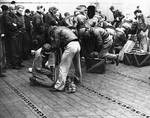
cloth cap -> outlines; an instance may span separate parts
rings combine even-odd
[[[43,45],[42,49],[42,53],[46,54],[50,54],[52,46],[51,48],[51,45],[48,43],[47,43]]]

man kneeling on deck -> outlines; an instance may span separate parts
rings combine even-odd
[[[38,84],[48,86],[52,86],[54,83],[54,69],[56,68],[53,68],[54,64],[55,64],[52,59],[54,57],[51,57],[55,55],[54,54],[52,51],[52,48],[50,44],[47,43],[43,45],[43,47],[34,52],[35,55],[35,59],[34,57],[32,68],[29,68],[29,71],[32,72],[32,77],[30,79],[31,83],[34,84]]]
[[[80,60],[80,45],[77,37],[74,33],[73,31],[66,27],[60,26],[57,27],[55,26],[49,28],[49,35],[51,40],[51,44],[55,50],[61,48],[63,52],[62,53],[61,60],[59,66],[59,73],[57,78],[56,81],[55,85],[51,89],[51,91],[63,91],[65,87],[66,83],[67,76],[72,62],[73,60],[74,68],[75,68],[74,81],[78,82],[79,83],[81,82],[82,76]],[[72,89],[74,90],[69,92],[75,92],[75,89]]]

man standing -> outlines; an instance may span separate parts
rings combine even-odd
[[[20,28],[21,28],[23,24],[21,23],[20,22],[17,15],[16,14],[16,9],[15,9],[12,7],[8,8],[10,9],[10,11],[8,15],[6,17],[7,32],[8,36],[7,39],[8,37],[9,53],[10,63],[13,69],[21,69],[19,68],[23,66],[21,64],[22,62],[21,56],[22,52],[22,46],[21,48],[22,43],[19,36],[20,36]]]
[[[5,47],[4,38],[5,34],[4,31],[4,27],[3,20],[4,20],[2,16],[3,16],[2,13],[1,7],[0,9],[0,77],[4,77],[6,75],[2,74],[2,72],[3,70],[6,65],[5,51]]]
[[[26,46],[27,48],[26,44],[25,31],[25,23],[23,14],[24,6],[20,5],[17,5],[16,8],[17,23],[18,33],[17,31],[18,36],[17,36],[19,43],[18,41],[18,45],[20,48],[20,58],[21,60],[26,58],[27,56],[27,51]],[[19,67],[21,64],[20,62]]]
[[[37,12],[34,14],[33,19],[33,40],[34,38],[33,43],[34,47],[32,47],[36,50],[40,48],[41,46],[42,48],[42,46],[45,42],[45,30],[43,15],[44,10],[43,6],[37,6]]]
[[[54,86],[54,90],[61,91],[63,91],[65,87],[66,81],[67,76],[72,62],[72,60],[75,68],[75,72],[76,80],[79,82],[81,82],[82,76],[80,60],[80,45],[77,37],[73,32],[72,30],[66,27],[60,26],[56,27],[52,27],[49,29],[49,33],[51,38],[51,43],[54,49],[56,49],[61,48],[63,51],[61,58],[61,61],[59,65],[59,73],[58,77]]]
[[[52,26],[58,25],[58,20],[57,22],[56,14],[58,10],[56,7],[50,7],[48,11],[45,15],[44,19],[45,27],[45,36],[47,43],[48,41],[48,29],[51,25]]]
[[[5,48],[5,55],[6,57],[4,59],[6,65],[4,66],[7,68],[9,61],[8,57],[7,59],[8,55],[8,48],[11,48],[8,46],[8,42],[7,33],[8,33],[7,31],[6,18],[7,14],[8,16],[8,8],[9,10],[8,6],[4,5],[1,6],[2,10],[2,15],[1,22],[0,22],[2,25],[2,34],[3,32],[2,37],[4,45],[3,43],[3,45]]]
[[[114,6],[111,6],[110,9],[113,14],[114,18],[114,22],[113,20],[112,24],[115,28],[119,27],[120,23],[121,25],[122,19],[126,16],[123,15],[121,11],[117,10],[115,10]]]
[[[32,22],[32,17],[30,16],[31,14],[29,9],[27,9],[26,8],[24,17],[25,25],[25,31],[26,29],[25,36],[25,46],[26,52],[26,56],[28,59],[30,55],[30,51],[32,48],[32,31],[33,27]]]

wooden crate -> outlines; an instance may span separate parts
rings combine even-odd
[[[129,65],[133,65],[139,67],[150,65],[150,54],[148,53],[137,53],[132,52],[128,53],[125,53],[124,58],[123,60],[124,64]]]
[[[101,74],[105,73],[105,60],[104,59],[94,58],[86,58],[85,60],[86,68],[87,72],[92,73],[96,73]]]

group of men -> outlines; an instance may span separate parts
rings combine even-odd
[[[115,28],[119,27],[121,23],[124,16],[119,10],[114,10],[114,6],[110,8],[114,15],[114,20],[112,24],[106,21],[107,20],[106,16],[102,15],[100,11],[98,11],[94,5],[90,5],[87,7],[84,5],[80,5],[75,9],[74,15],[70,15],[67,11],[64,15],[64,19],[56,7],[50,7],[46,15],[44,12],[45,10],[43,6],[37,6],[37,11],[31,15],[31,11],[28,9],[25,10],[25,15],[23,15],[23,11],[24,7],[20,5],[15,5],[14,1],[9,8],[5,4],[1,7],[3,11],[2,14],[2,18],[0,17],[1,22],[0,23],[0,31],[1,36],[0,41],[0,51],[3,51],[0,54],[0,73],[2,77],[2,69],[6,63],[14,69],[19,69],[23,66],[21,61],[30,55],[30,51],[34,49],[35,58],[33,62],[32,69],[30,70],[33,74],[33,77],[30,78],[31,82],[43,84],[48,85],[52,85],[52,90],[60,91],[64,90],[68,81],[71,81],[70,88],[72,87],[72,90],[75,91],[75,83],[82,83],[81,57],[88,58],[106,58],[115,61],[117,66],[119,64],[118,55],[113,53],[112,47],[116,38],[120,39],[126,35],[126,31],[129,27],[121,27],[117,34]],[[69,80],[68,74],[73,61],[75,71],[73,79]],[[58,69],[58,76],[53,79],[54,70],[55,69],[51,66],[57,65]],[[52,62],[51,58],[55,58],[54,65],[51,64]],[[109,32],[109,29],[113,29],[116,33]],[[122,40],[126,40],[126,36],[125,38]],[[53,56],[49,56],[53,53]]]
[[[68,75],[72,62],[73,62],[75,70],[74,77],[71,84],[70,88],[73,87],[71,92],[75,92],[75,83],[81,83],[82,81],[81,62],[80,57],[81,59],[81,56],[86,58],[90,57],[107,58],[115,60],[117,65],[118,65],[119,61],[118,60],[118,55],[109,53],[110,50],[113,43],[113,38],[104,28],[100,27],[98,22],[103,18],[98,15],[96,17],[96,10],[95,6],[92,5],[87,8],[83,5],[77,7],[77,12],[76,10],[74,20],[76,21],[69,22],[67,26],[49,26],[48,30],[48,34],[49,40],[50,41],[49,46],[47,43],[43,45],[44,46],[40,49],[41,55],[38,55],[39,50],[35,51],[36,58],[35,59],[33,65],[32,72],[34,73],[32,78],[29,79],[33,82],[48,85],[53,85],[51,89],[57,91],[63,91],[67,85],[66,84],[68,80]],[[39,63],[43,64],[39,67],[39,64],[34,64],[38,62],[38,58],[40,61],[42,56],[43,58],[47,57],[50,53],[47,53],[47,56],[45,54],[45,45],[49,51],[50,52],[55,52],[55,54],[59,54],[60,49],[62,53],[61,53],[60,62],[58,68],[58,75],[54,81],[53,82],[48,79],[50,78],[45,78],[43,81],[43,77],[39,77],[39,70],[43,75],[43,68],[51,68],[51,66],[49,58],[47,58],[47,61],[41,62]],[[48,76],[52,73],[51,72],[47,73],[47,70],[45,70],[47,76]],[[38,70],[37,73],[34,71]]]

